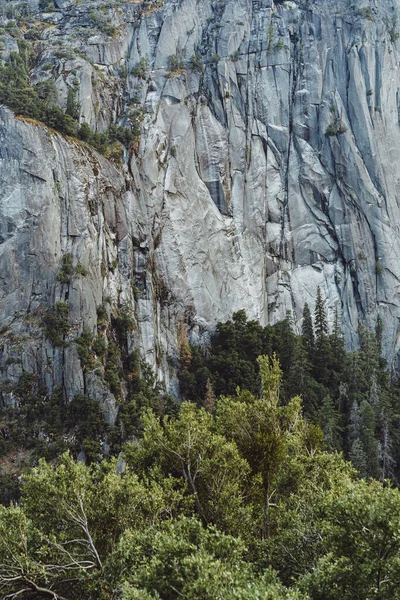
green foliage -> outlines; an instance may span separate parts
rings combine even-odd
[[[214,600],[218,598],[228,598],[232,600],[282,600],[291,598],[300,600],[300,594],[292,593],[284,589],[272,572],[268,571],[264,576],[256,575],[245,559],[246,549],[240,540],[223,534],[213,527],[204,529],[199,522],[193,519],[181,519],[175,524],[170,524],[160,531],[155,528],[142,532],[128,532],[121,540],[117,561],[129,575],[124,583],[124,599],[139,598],[139,590],[146,590],[150,598],[160,598],[177,599],[183,597],[189,600]]]
[[[86,368],[89,368],[91,364],[91,354],[90,352],[93,340],[93,334],[88,328],[84,328],[82,335],[76,339],[77,350],[82,366]]]
[[[246,477],[250,471],[246,461],[240,457],[236,447],[218,434],[212,431],[213,417],[203,409],[197,409],[192,403],[183,403],[176,420],[164,418],[162,426],[153,412],[146,412],[143,422],[144,429],[141,447],[132,446],[128,453],[128,463],[138,469],[143,470],[151,464],[162,469],[165,474],[172,473],[181,478],[180,486],[187,487],[188,492],[193,498],[197,512],[204,523],[214,523],[229,531],[237,532],[246,517],[243,507]]]
[[[92,9],[89,14],[90,19],[90,23],[92,26],[108,36],[115,37],[118,31],[114,25],[108,21],[107,17],[98,10]]]
[[[74,270],[72,260],[72,254],[67,252],[62,258],[62,265],[61,269],[57,275],[57,280],[65,284],[70,283],[71,280],[74,273]]]
[[[104,380],[107,385],[116,398],[119,398],[121,394],[121,380],[122,370],[120,348],[116,343],[110,343],[107,348],[106,360],[105,365]]]
[[[104,304],[97,306],[97,318],[98,324],[103,324],[108,321],[108,315],[106,307]]]
[[[184,70],[185,66],[184,62],[183,57],[180,53],[175,53],[177,54],[171,55],[168,58],[168,77],[170,77],[181,74]]]
[[[87,276],[87,271],[83,265],[79,262],[78,262],[75,268],[75,274],[76,276],[85,277]]]
[[[164,486],[154,483],[140,484],[136,475],[127,471],[122,475],[118,474],[116,461],[104,463],[100,466],[86,467],[64,454],[57,468],[42,462],[24,479],[22,508],[12,506],[8,509],[0,508],[0,587],[3,597],[17,593],[20,598],[44,597],[86,599],[110,598],[110,579],[119,582],[120,572],[109,571],[108,567],[123,533],[131,528],[138,530],[144,529],[162,519],[164,513],[175,514],[182,504],[180,495],[170,488],[166,482]]]
[[[202,56],[199,54],[194,54],[190,59],[189,64],[189,68],[193,71],[202,74],[204,69],[203,65]]]
[[[35,459],[42,457],[52,459],[67,449],[68,445],[62,437],[66,418],[66,408],[59,389],[55,390],[52,394],[47,393],[42,383],[36,375],[24,371],[19,381],[12,389],[17,406],[0,408],[0,448],[1,454],[4,459],[2,467],[4,468],[3,482],[5,486],[1,494],[5,503],[18,498],[18,476],[25,465]],[[20,460],[16,458],[16,453],[21,452]]]
[[[356,13],[356,15],[361,16],[359,17],[365,18],[373,22],[374,18],[371,7],[369,6],[366,7],[363,7],[357,8]]]
[[[98,401],[94,400],[86,395],[80,394],[76,394],[68,406],[67,427],[69,431],[73,433],[77,444],[77,451],[84,449],[88,462],[98,461],[100,452],[100,442],[104,437],[107,429],[103,414]]]
[[[0,67],[0,103],[8,106],[18,115],[40,121],[63,134],[76,137],[90,144],[98,151],[105,154],[117,141],[128,148],[140,135],[139,114],[133,115],[131,126],[127,127],[112,125],[107,131],[99,133],[92,130],[88,124],[84,122],[79,125],[80,106],[76,99],[74,89],[69,89],[67,95],[67,103],[65,113],[56,103],[57,99],[55,85],[52,79],[39,83],[35,86],[29,83],[29,71],[34,65],[35,54],[32,45],[27,40],[19,39],[19,53],[11,53],[7,62]]]
[[[146,78],[149,67],[149,63],[147,58],[146,57],[142,57],[139,62],[132,70],[132,74],[136,77],[143,80]]]
[[[230,321],[218,324],[206,356],[196,347],[186,348],[179,375],[182,396],[201,405],[205,405],[208,385],[216,396],[235,394],[237,387],[259,396],[261,384],[257,355],[276,353],[282,367],[283,375],[280,393],[283,403],[297,395],[301,395],[304,414],[311,423],[320,427],[324,433],[326,446],[332,451],[343,451],[365,475],[383,478],[390,476],[395,480],[400,477],[400,437],[398,433],[398,416],[400,408],[399,390],[390,384],[385,362],[379,357],[383,328],[382,320],[378,320],[375,334],[360,329],[360,351],[346,353],[338,313],[335,309],[332,331],[328,330],[327,317],[321,292],[318,289],[315,307],[314,324],[308,304],[304,306],[301,336],[294,335],[290,316],[272,326],[261,327],[258,323],[248,320],[243,310],[236,313]]]
[[[46,312],[43,320],[44,328],[44,334],[54,346],[60,346],[64,344],[64,339],[70,330],[70,324],[68,320],[69,310],[69,305],[65,302],[57,301],[53,307],[49,308]]]
[[[134,315],[130,308],[124,305],[120,310],[118,315],[114,322],[115,326],[117,330],[117,334],[121,337],[126,337],[126,335],[132,332],[135,326],[135,320]]]
[[[75,95],[75,91],[71,88],[68,89],[67,97],[66,114],[70,116],[73,120],[78,120],[79,116],[80,107],[78,102],[76,100]]]
[[[336,600],[349,600],[367,598],[390,600],[396,596],[400,580],[399,558],[400,540],[397,524],[400,518],[399,492],[373,481],[367,482],[363,481],[355,485],[351,483],[339,497],[333,493],[329,494],[324,504],[325,517],[321,526],[323,538],[319,556],[314,568],[302,578],[301,586],[308,591],[313,599]]]
[[[314,451],[319,444],[321,438],[317,431],[308,428],[301,416],[301,399],[295,396],[286,406],[279,403],[279,393],[282,373],[275,357],[271,361],[266,357],[259,357],[262,386],[262,398],[257,398],[246,392],[239,393],[237,398],[221,398],[217,404],[216,417],[218,428],[227,439],[232,439],[248,462],[254,477],[259,483],[259,496],[262,507],[255,525],[264,540],[271,535],[271,497],[275,503],[282,493],[285,494],[290,490],[291,468],[297,469],[297,464],[291,464],[290,456],[295,455],[298,461],[303,453],[305,461],[309,451]]]
[[[47,597],[87,600],[132,599],[227,598],[241,600],[348,600],[370,598],[395,599],[400,581],[399,491],[376,481],[359,481],[353,468],[339,455],[321,451],[318,431],[303,419],[298,397],[283,405],[279,396],[281,372],[277,359],[259,358],[262,398],[244,392],[218,400],[215,415],[186,402],[182,404],[177,415],[161,418],[149,409],[143,417],[142,439],[127,448],[124,457],[86,466],[67,455],[61,456],[56,467],[43,461],[23,478],[22,495],[19,506],[0,507],[0,588],[3,597],[16,595],[24,600]],[[88,454],[98,455],[99,445],[94,442],[104,426],[97,403],[84,396],[76,396],[68,409],[68,419],[74,421],[74,432]],[[21,387],[33,394],[35,383],[27,376]]]
[[[43,82],[35,86],[31,86],[28,81],[28,71],[31,59],[30,46],[25,46],[19,54],[11,53],[6,65],[0,66],[0,103],[7,105],[19,115],[41,121],[67,135],[74,135],[76,130],[74,121],[70,115],[65,114],[55,103],[55,88],[54,83]]]
[[[344,133],[347,131],[347,127],[345,125],[342,120],[342,116],[338,112],[337,108],[333,105],[331,108],[332,120],[327,129],[325,134],[329,137],[336,136]]]

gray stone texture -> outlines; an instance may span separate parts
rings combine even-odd
[[[85,325],[95,331],[97,306],[107,299],[111,315],[120,306],[132,306],[138,323],[130,342],[151,365],[170,391],[177,392],[178,321],[184,318],[191,340],[206,345],[214,325],[244,307],[249,317],[264,324],[282,319],[289,309],[298,328],[305,301],[313,309],[318,285],[325,299],[330,323],[338,307],[348,347],[357,347],[359,324],[374,328],[379,315],[384,322],[383,351],[391,366],[399,369],[400,267],[400,65],[397,22],[400,0],[380,0],[376,3],[321,0],[300,3],[265,0],[166,0],[158,9],[141,12],[130,4],[110,16],[120,29],[117,37],[93,36],[82,46],[87,58],[56,59],[50,48],[42,62],[55,61],[60,105],[66,100],[72,68],[78,83],[81,118],[100,130],[115,120],[126,125],[132,101],[146,108],[140,142],[123,166],[115,166],[88,147],[46,129],[14,118],[8,109],[0,110],[0,364],[4,390],[19,378],[23,369],[39,373],[50,390],[61,384],[68,398],[84,390],[106,405],[110,422],[115,416],[115,401],[98,376],[82,372],[74,341]],[[58,300],[69,302],[71,330],[64,348],[54,348],[43,336],[41,325],[44,310]],[[87,277],[74,278],[69,286],[56,281],[63,255],[68,252],[87,269]],[[84,15],[60,0],[63,31],[72,32]],[[129,71],[145,57],[149,65],[143,80]],[[181,55],[185,68],[169,74],[170,55]],[[202,74],[189,67],[194,54],[201,55]],[[32,77],[44,78],[39,66]],[[2,394],[11,403],[13,392]],[[120,75],[125,63],[129,74]]]

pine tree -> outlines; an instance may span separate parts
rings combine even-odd
[[[341,448],[341,435],[342,431],[339,424],[340,420],[340,416],[330,396],[328,394],[323,400],[319,413],[319,423],[324,435],[325,442],[328,450],[331,451],[336,451],[340,452]]]
[[[331,396],[339,399],[340,395],[341,385],[345,378],[345,374],[347,365],[347,357],[340,322],[338,308],[336,304],[332,333],[329,337],[330,355],[330,366],[329,387]],[[342,403],[339,401],[338,407],[342,408]]]
[[[396,466],[396,462],[393,457],[392,452],[392,440],[391,440],[389,423],[387,421],[383,427],[382,434],[382,438],[378,445],[378,453],[380,461],[381,467],[381,481],[389,478],[393,479]]]
[[[317,294],[315,310],[315,327],[316,347],[321,346],[323,339],[327,336],[328,332],[328,327],[326,313],[320,287],[318,286],[317,290]]]
[[[296,337],[293,328],[293,319],[290,311],[286,311],[285,319],[275,325],[275,340],[274,349],[277,353],[283,372],[289,372],[293,360],[295,341]]]
[[[361,327],[359,331],[360,343],[360,349],[359,353],[360,363],[363,375],[358,384],[363,392],[369,393],[373,377],[379,373],[380,369],[380,354],[377,340],[375,335]]]
[[[320,288],[318,285],[314,319],[315,325],[315,347],[313,365],[314,378],[321,383],[329,386],[330,382],[330,376],[332,357],[330,342],[328,335],[328,326],[326,313]]]
[[[70,116],[75,120],[78,120],[79,116],[79,103],[76,101],[75,96],[75,91],[70,88],[67,95],[66,114]]]
[[[286,397],[290,398],[297,395],[301,396],[303,402],[304,412],[308,417],[315,418],[316,414],[317,398],[313,386],[314,381],[311,375],[311,365],[305,345],[304,340],[302,336],[297,336],[295,340],[293,358],[285,388],[286,392]]]
[[[376,419],[374,410],[367,400],[364,400],[360,406],[360,414],[361,418],[360,422],[361,426],[361,439],[367,462],[367,474],[372,477],[377,477],[379,472],[378,447],[378,441],[375,434]]]
[[[206,411],[210,413],[213,413],[215,404],[216,397],[211,383],[210,378],[207,379],[206,387],[206,391],[203,405]]]
[[[376,328],[375,333],[376,331],[376,338],[378,346],[379,352],[380,354],[382,350],[382,341],[383,327],[383,323],[382,318],[378,315],[377,319]]]
[[[359,405],[357,401],[353,401],[350,413],[349,422],[349,437],[351,447],[355,440],[360,438],[361,432],[361,421]]]
[[[377,380],[377,374],[373,373],[371,380],[371,382],[369,394],[369,401],[370,405],[376,409],[379,403],[380,395],[380,389]]]
[[[349,457],[351,461],[354,466],[358,471],[361,477],[367,477],[367,461],[366,457],[361,440],[358,437],[352,444]]]
[[[304,344],[308,354],[309,360],[312,360],[314,352],[315,346],[315,339],[312,320],[311,312],[307,303],[305,303],[303,310],[303,315],[302,328],[301,330],[304,342]]]
[[[342,373],[345,367],[346,354],[342,330],[339,317],[339,313],[337,304],[335,308],[335,313],[333,326],[332,333],[330,336],[330,342],[332,354],[332,366],[334,370],[337,374]]]

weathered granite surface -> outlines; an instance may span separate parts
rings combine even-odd
[[[140,143],[119,167],[86,146],[34,124],[15,119],[7,109],[0,109],[0,314],[2,330],[0,359],[3,400],[10,401],[12,385],[26,369],[40,374],[49,390],[60,384],[68,398],[83,390],[104,401],[113,417],[114,397],[96,374],[83,373],[74,341],[85,325],[95,332],[98,306],[106,301],[110,315],[122,306],[132,307],[138,324],[130,342],[164,379],[169,390],[178,391],[173,367],[178,353],[177,326],[183,317],[192,340],[204,344],[213,326],[241,308],[263,324],[283,318],[289,309],[299,327],[304,302],[313,307],[318,285],[324,295],[330,319],[338,306],[348,346],[356,346],[359,323],[374,328],[379,314],[384,326],[384,353],[395,369],[400,367],[399,319],[400,315],[400,82],[397,16],[400,0],[283,2],[275,0],[168,0],[143,6],[127,2],[108,10],[107,17],[119,30],[113,38],[100,33],[81,39],[79,29],[88,17],[88,4],[59,1],[60,11],[40,16],[53,24],[46,31],[41,58],[31,77],[34,82],[53,75],[56,81],[60,106],[65,106],[69,86],[77,88],[82,119],[101,131],[113,122],[128,124],[132,108],[145,108]],[[55,348],[43,337],[42,314],[57,301],[69,302],[72,327],[65,346]],[[64,285],[56,279],[66,252],[85,267],[87,274]],[[55,35],[81,51],[71,58],[58,58],[51,43]],[[146,59],[143,77],[134,76],[139,60]],[[170,57],[177,54],[181,66],[171,73]],[[3,52],[14,50],[10,41]]]

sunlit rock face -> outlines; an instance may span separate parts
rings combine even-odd
[[[111,324],[121,310],[131,311],[136,325],[126,338],[129,348],[138,348],[170,391],[177,392],[178,331],[184,323],[192,341],[206,345],[211,328],[240,309],[264,324],[282,319],[289,309],[298,328],[305,301],[313,309],[318,285],[325,299],[330,322],[338,309],[348,347],[356,347],[359,324],[374,328],[379,315],[384,323],[383,352],[394,368],[398,368],[400,300],[400,207],[400,87],[397,16],[400,0],[380,0],[374,3],[321,0],[297,3],[268,0],[165,0],[156,4],[117,3],[104,14],[116,30],[113,36],[102,34],[80,37],[93,4],[58,1],[59,12],[37,15],[48,27],[31,80],[37,82],[54,76],[60,106],[65,107],[69,89],[75,88],[80,105],[80,119],[101,132],[113,122],[127,126],[140,110],[141,137],[120,164],[104,158],[83,143],[68,139],[42,126],[16,118],[6,109],[0,110],[0,233],[1,393],[5,401],[12,402],[12,388],[25,370],[37,373],[49,391],[60,385],[67,398],[84,392],[104,402],[111,422],[115,415],[115,398],[102,379],[102,368],[83,369],[74,341],[85,327],[98,334],[98,306],[104,306]],[[42,332],[46,311],[58,301],[68,303],[70,328],[63,346],[54,346]],[[87,273],[64,283],[58,277],[66,253]],[[72,50],[62,56],[53,49],[56,37]],[[2,52],[16,51],[9,39]]]

